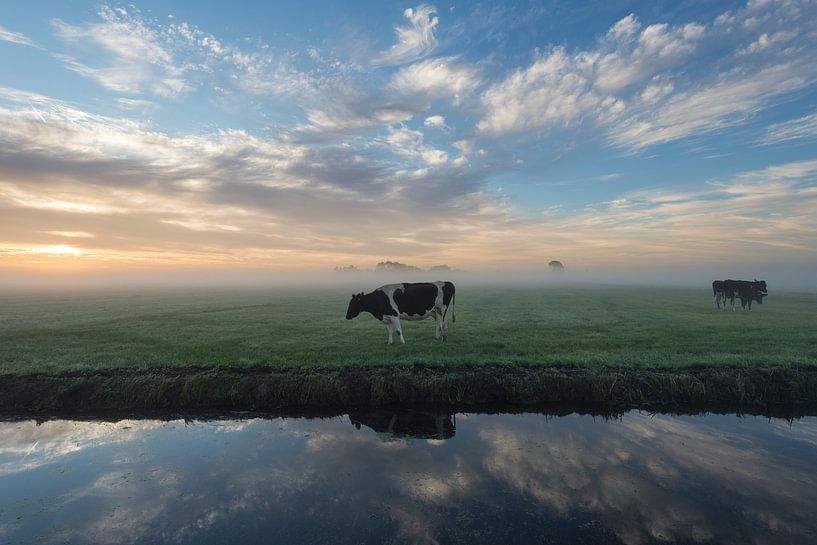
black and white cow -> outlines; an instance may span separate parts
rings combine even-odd
[[[454,321],[455,286],[447,280],[427,283],[405,283],[385,285],[367,294],[361,293],[353,295],[349,304],[346,316],[348,320],[355,318],[362,312],[368,312],[387,326],[389,334],[388,344],[392,344],[395,331],[404,345],[405,341],[400,322],[401,318],[405,320],[422,320],[430,317],[435,319],[436,323],[435,339],[446,341],[450,319]]]
[[[717,280],[712,282],[712,285],[714,301],[713,303],[716,308],[721,309],[721,301],[726,309],[726,300],[724,286],[724,281]]]
[[[752,301],[762,304],[763,297],[768,296],[767,286],[766,281],[762,280],[749,281],[729,279],[722,282],[722,299],[724,303],[724,310],[726,307],[726,301],[729,300],[733,311],[735,310],[735,297],[739,298],[743,309],[747,307],[751,310]],[[713,284],[713,293],[716,289],[716,283],[720,281],[715,281]],[[716,293],[714,298],[718,299],[718,294]]]

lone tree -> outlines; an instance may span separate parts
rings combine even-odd
[[[564,270],[564,266],[560,261],[556,260],[551,260],[548,265],[551,271],[554,272],[561,272]]]

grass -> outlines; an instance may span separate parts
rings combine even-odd
[[[432,366],[462,366],[486,364],[560,364],[631,367],[817,365],[817,294],[773,293],[766,301],[751,312],[716,312],[712,307],[710,290],[553,287],[527,288],[465,286],[458,286],[456,316],[447,344],[433,342],[433,321],[403,322],[407,345],[386,346],[387,329],[367,314],[349,322],[343,318],[352,289],[343,288],[173,291],[131,291],[118,293],[0,294],[0,374],[52,373],[73,370],[201,365],[228,367],[266,365],[276,368],[308,368],[359,365],[384,366],[422,364]]]

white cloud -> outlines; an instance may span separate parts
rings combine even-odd
[[[612,111],[620,108],[618,101],[605,102],[605,98],[595,91],[588,76],[575,69],[574,59],[569,56],[563,48],[556,48],[548,54],[539,56],[530,67],[516,72],[501,82],[492,86],[483,93],[482,100],[487,115],[476,125],[480,132],[498,134],[552,126],[565,126],[593,111],[605,110]]]
[[[22,45],[33,47],[39,47],[29,38],[21,33],[11,31],[1,26],[0,27],[0,41],[5,41]]]
[[[165,24],[143,17],[134,7],[131,11],[102,7],[99,12],[99,22],[72,25],[59,20],[51,21],[56,33],[72,47],[70,54],[56,54],[67,68],[83,76],[93,79],[106,88],[115,92],[136,95],[150,94],[157,97],[170,98],[203,85],[213,88],[232,88],[255,95],[272,96],[278,95],[303,96],[312,94],[315,83],[309,75],[293,68],[290,56],[282,53],[274,54],[263,43],[256,51],[246,52],[235,46],[224,43],[214,36],[184,22]]]
[[[184,68],[176,66],[171,48],[166,38],[159,30],[152,28],[140,17],[131,15],[126,11],[102,7],[98,13],[102,21],[81,26],[70,25],[58,19],[51,22],[58,36],[71,43],[90,44],[98,51],[103,51],[108,58],[102,59],[103,65],[91,66],[79,61],[69,55],[58,55],[68,69],[95,80],[106,88],[116,92],[136,94],[149,93],[159,96],[173,96],[185,89]]]
[[[797,36],[797,31],[783,30],[772,34],[764,33],[759,36],[757,40],[753,42],[746,47],[738,51],[738,55],[747,55],[752,54],[769,49],[774,45],[790,41]]]
[[[597,42],[595,47],[571,53],[561,46],[537,55],[532,64],[513,73],[484,91],[481,98],[484,115],[477,125],[478,132],[492,135],[586,124],[602,127],[610,145],[634,150],[724,128],[744,121],[785,94],[801,89],[817,81],[817,36],[807,28],[815,11],[804,2],[751,2],[747,7],[718,16],[713,23],[655,24],[643,28],[635,16],[630,15],[617,22]]]
[[[125,98],[117,98],[116,102],[120,109],[128,110],[147,111],[157,107],[156,103],[148,100]]]
[[[603,93],[607,94],[620,92],[630,86],[643,81],[648,77],[676,64],[694,52],[696,44],[704,36],[704,27],[695,23],[671,27],[666,24],[657,24],[646,27],[635,39],[631,39],[640,26],[637,20],[628,18],[626,27],[633,35],[615,32],[615,25],[607,36],[620,39],[610,40],[597,51],[589,54],[583,59],[577,59],[579,67],[585,61],[591,61],[595,70],[594,85]]]
[[[424,144],[424,134],[420,131],[412,130],[405,127],[401,127],[397,129],[391,129],[385,140],[391,149],[399,155],[409,158],[419,158],[425,163],[430,166],[440,166],[448,161],[448,155],[445,151],[434,148]]]
[[[437,45],[437,41],[434,31],[438,24],[435,7],[424,4],[413,9],[408,7],[403,14],[408,21],[408,25],[395,27],[397,42],[388,50],[376,56],[373,60],[376,64],[394,65],[417,60],[431,53]]]
[[[631,116],[609,128],[608,137],[612,145],[636,149],[671,141],[691,135],[712,132],[742,121],[760,110],[773,98],[785,93],[800,89],[813,82],[817,72],[814,67],[804,71],[802,66],[797,64],[784,64],[765,68],[758,72],[731,75],[709,86],[671,95],[654,108],[650,106],[634,110]]]
[[[440,115],[433,115],[426,118],[423,124],[428,127],[445,127],[445,117]]]
[[[766,131],[766,135],[762,138],[761,143],[766,145],[777,144],[794,140],[804,139],[817,138],[817,113],[814,113],[792,120],[771,125]]]
[[[472,67],[457,63],[454,57],[430,59],[413,64],[402,69],[392,79],[391,86],[396,92],[407,95],[418,94],[424,95],[431,99],[443,97],[450,97],[455,104],[460,103],[464,96],[472,92],[479,84],[479,79],[476,72]]]
[[[529,67],[518,71],[485,91],[482,100],[486,114],[477,127],[482,132],[495,134],[566,125],[581,121],[586,117],[596,121],[614,119],[625,109],[626,91],[633,86],[644,82],[656,74],[678,64],[695,50],[695,46],[704,34],[704,27],[694,23],[678,26],[663,24],[652,25],[642,29],[635,15],[629,15],[612,26],[606,35],[599,40],[597,48],[570,54],[562,47],[553,48],[549,53],[539,55]],[[653,99],[672,90],[672,84],[668,82],[653,83],[643,90],[646,97]]]

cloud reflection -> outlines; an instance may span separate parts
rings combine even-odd
[[[116,423],[52,421],[37,426],[32,422],[0,423],[0,535],[13,540],[42,536],[43,544],[75,540],[95,543],[216,542],[242,535],[251,541],[272,536],[283,542],[362,541],[406,543],[532,541],[543,539],[619,541],[630,544],[716,541],[720,543],[807,543],[815,530],[811,509],[817,502],[815,475],[817,420],[806,419],[792,423],[720,416],[678,417],[629,413],[616,422],[577,416],[550,418],[543,415],[457,415],[456,434],[447,439],[389,435],[379,430],[383,415],[362,418],[375,426],[355,428],[348,418],[249,420],[202,422],[123,421]]]

